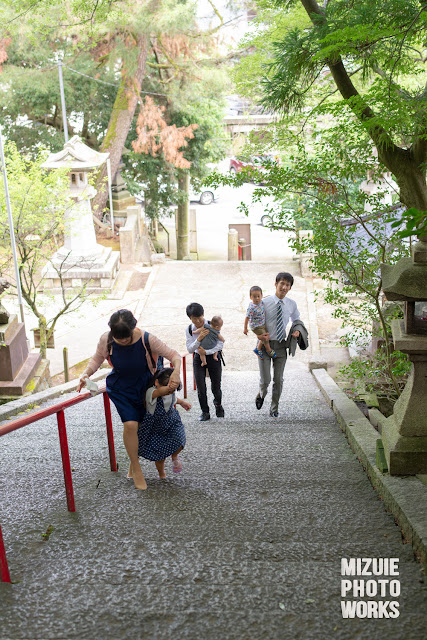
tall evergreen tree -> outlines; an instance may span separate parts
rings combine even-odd
[[[322,5],[313,0],[274,0],[273,5],[285,12],[299,4],[303,7],[310,21],[309,26],[290,28],[281,39],[274,42],[274,57],[265,79],[263,104],[269,108],[285,114],[303,112],[312,93],[317,93],[323,110],[332,113],[345,112],[359,124],[360,131],[368,134],[377,149],[380,162],[393,173],[400,188],[400,198],[403,205],[427,212],[426,162],[427,158],[427,87],[425,77],[426,53],[425,49],[427,4],[424,0],[364,0],[360,2],[349,2],[345,0],[325,0]]]

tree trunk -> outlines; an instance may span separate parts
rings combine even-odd
[[[387,131],[377,123],[374,112],[366,102],[354,85],[348,73],[340,56],[333,59],[325,58],[324,62],[328,65],[337,88],[345,100],[360,99],[349,106],[355,115],[365,126],[378,151],[379,160],[394,174],[400,189],[400,201],[407,207],[414,207],[422,211],[427,211],[427,190],[425,164],[427,159],[427,144],[425,128],[418,132],[410,149],[402,148],[395,144]],[[300,0],[315,28],[318,21],[325,22],[326,16],[323,7],[315,0]]]
[[[46,359],[47,343],[47,323],[46,319],[43,315],[39,315],[38,319],[38,323],[40,334],[40,345],[39,349],[42,359]]]
[[[379,158],[393,173],[399,186],[400,192],[400,201],[409,208],[414,207],[422,211],[427,211],[427,188],[425,171],[424,167],[419,165],[413,156],[410,150],[404,150],[406,153],[406,157],[398,156],[394,153],[392,158],[387,157],[387,150],[383,159],[380,149],[379,151]]]
[[[188,197],[189,189],[189,174],[179,169],[178,176],[178,185],[180,190],[186,193],[187,197],[185,202],[179,204],[177,210],[177,228],[176,232],[177,256],[178,261],[189,257],[189,201]]]
[[[105,138],[101,146],[100,152],[109,152],[112,180],[116,174],[135,112],[138,100],[138,93],[145,75],[147,54],[147,36],[143,34],[137,37],[137,45],[139,52],[136,69],[130,69],[128,73],[124,69],[121,82],[113,108]],[[101,217],[102,212],[106,205],[108,197],[107,168],[105,163],[102,167],[97,179],[96,187],[98,191],[92,202],[93,212],[97,217]]]

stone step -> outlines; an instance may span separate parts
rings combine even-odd
[[[118,277],[112,290],[108,295],[108,299],[119,300],[123,298],[126,292],[134,272],[132,270],[120,269]]]

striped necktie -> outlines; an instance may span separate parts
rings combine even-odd
[[[283,322],[282,311],[282,304],[280,300],[277,304],[277,341],[281,342],[284,339],[285,329]]]

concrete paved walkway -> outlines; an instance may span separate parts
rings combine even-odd
[[[1,438],[0,454],[0,515],[13,584],[0,584],[0,640],[188,639],[225,640],[364,639],[421,640],[425,637],[426,587],[421,569],[358,462],[304,363],[292,362],[285,369],[285,390],[278,421],[268,417],[268,403],[258,412],[253,405],[258,381],[254,371],[224,373],[225,419],[200,424],[194,391],[191,398],[195,406],[184,418],[188,438],[182,475],[159,481],[152,463],[144,462],[149,490],[137,493],[125,477],[127,465],[118,415],[113,411],[119,473],[110,473],[101,396],[66,411],[77,513],[67,513],[55,417]],[[400,559],[400,617],[396,619],[341,619],[340,562],[342,557],[395,557]],[[52,526],[48,540],[41,537]]]

